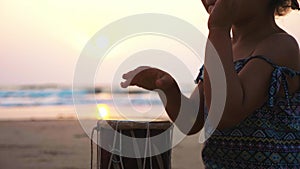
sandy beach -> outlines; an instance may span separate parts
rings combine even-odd
[[[0,168],[3,169],[88,169],[90,166],[90,141],[89,139],[82,129],[78,121],[74,120],[43,120],[35,121],[30,120],[26,121],[0,121]],[[200,152],[201,146],[198,142],[198,135],[194,135],[186,138],[172,150],[172,169],[199,169],[203,168],[200,157]]]

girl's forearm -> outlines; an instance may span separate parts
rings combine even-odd
[[[162,91],[158,91],[158,93],[165,107],[165,109],[169,117],[182,132],[186,134],[193,134],[197,132],[202,128],[203,124],[203,107],[199,105],[199,100],[195,99],[195,100],[185,97],[181,92],[177,84],[172,87],[171,87],[166,90]],[[203,98],[200,100],[203,101]],[[202,107],[202,109],[200,108],[198,107]]]

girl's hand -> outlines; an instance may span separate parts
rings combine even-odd
[[[125,79],[125,81],[121,83],[121,87],[126,88],[129,86],[136,86],[141,87],[148,90],[160,89],[163,90],[167,89],[175,84],[176,84],[175,80],[167,73],[159,69],[146,66],[141,66],[127,73],[123,74],[123,79]]]
[[[210,3],[207,7],[207,9],[210,14],[208,25],[209,29],[228,29],[228,31],[230,30],[233,23],[233,20],[235,16],[236,11],[237,7],[236,9],[237,4],[236,4],[235,0],[206,0],[207,2],[211,2]]]

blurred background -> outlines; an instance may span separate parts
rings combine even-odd
[[[206,24],[208,17],[202,5],[200,0],[183,1],[179,0],[150,1],[140,0],[121,1],[119,0],[101,1],[91,0],[86,1],[80,0],[29,0],[25,1],[13,0],[0,0],[0,7],[0,102],[0,168],[10,169],[17,168],[62,168],[67,169],[88,168],[89,162],[89,140],[79,124],[75,110],[73,106],[72,89],[73,75],[77,60],[82,50],[92,36],[103,27],[119,19],[136,14],[149,13],[157,13],[171,15],[186,21],[200,30],[206,36],[208,32]],[[200,60],[195,62],[191,56],[187,56],[188,51],[183,45],[171,39],[154,36],[141,36],[141,37],[129,39],[113,49],[108,54],[101,70],[95,77],[95,88],[85,88],[83,83],[82,90],[74,91],[83,99],[82,104],[90,105],[96,98],[98,105],[98,110],[87,115],[86,119],[103,119],[116,118],[117,114],[113,109],[113,100],[109,89],[114,88],[118,94],[119,102],[123,99],[128,99],[127,90],[121,90],[115,86],[111,86],[111,78],[119,60],[145,45],[149,48],[165,50],[171,50],[176,53],[178,58],[187,65],[192,77],[196,77],[201,64]],[[200,149],[201,145],[197,143],[197,136],[191,136],[186,139],[174,149],[173,158],[173,168],[199,168],[200,162]],[[152,93],[133,88],[130,95],[131,103],[141,111],[146,112],[150,108],[156,110],[157,114],[142,113],[137,115],[130,111],[123,113],[142,118],[155,117],[167,118],[157,96]],[[292,12],[286,16],[277,18],[277,22],[300,42],[300,31],[297,24],[300,20],[300,13]],[[193,78],[179,78],[178,81],[187,95],[194,89]],[[124,107],[132,106],[125,103]],[[139,65],[133,65],[133,69]],[[175,69],[174,74],[179,73]]]

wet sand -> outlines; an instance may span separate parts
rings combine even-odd
[[[86,169],[90,168],[90,140],[82,129],[78,121],[74,120],[47,120],[41,121],[0,121],[0,168],[7,169]],[[203,168],[200,157],[200,144],[198,144],[198,135],[194,135],[186,138],[178,145],[173,149],[172,156],[172,169],[198,169]]]

